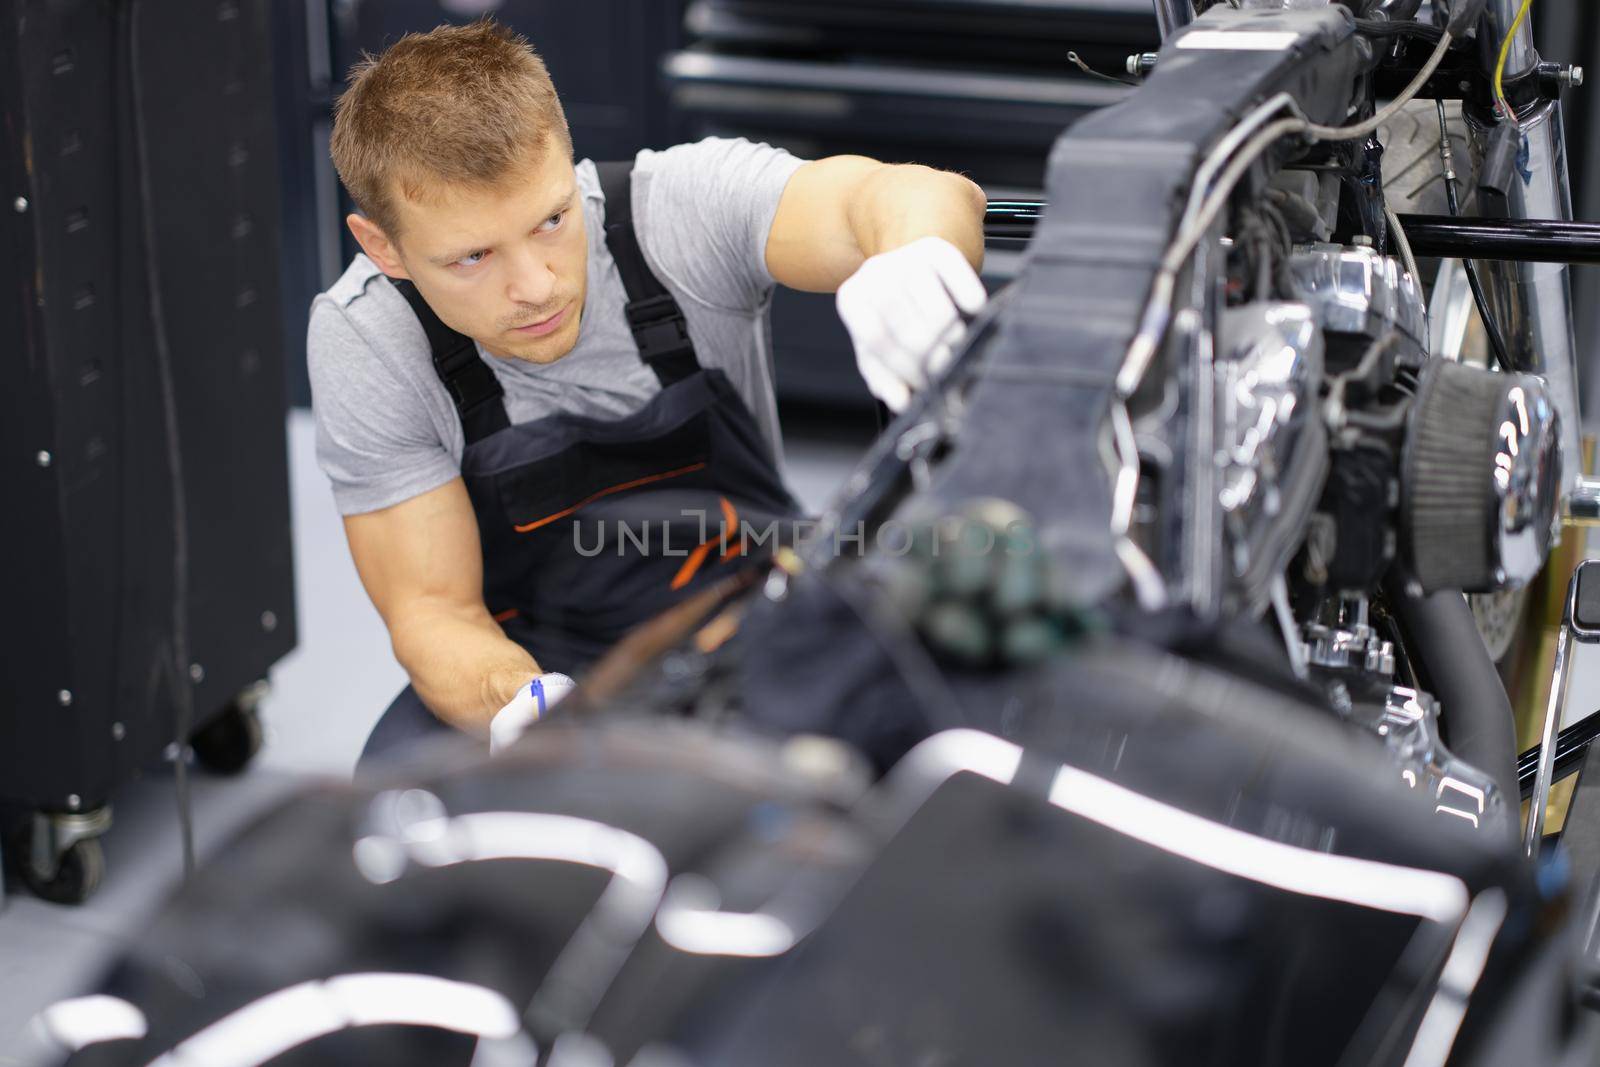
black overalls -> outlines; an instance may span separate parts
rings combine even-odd
[[[631,163],[597,164],[605,202],[605,239],[626,290],[628,320],[640,354],[662,383],[662,390],[637,412],[615,421],[561,413],[510,426],[498,381],[470,339],[445,327],[409,282],[396,282],[427,333],[436,371],[456,406],[466,438],[461,470],[477,519],[483,551],[485,604],[510,637],[530,651],[544,669],[575,675],[626,632],[723,574],[751,544],[772,547],[762,536],[781,523],[780,541],[792,540],[788,524],[800,509],[783,483],[766,441],[752,415],[722,371],[699,365],[681,308],[649,270],[638,244],[631,217]],[[445,728],[407,687],[376,726],[362,756],[363,767],[417,738]]]

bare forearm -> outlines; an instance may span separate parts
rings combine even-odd
[[[975,270],[981,268],[984,253],[983,224],[986,202],[982,188],[960,175],[916,165],[882,166],[864,179],[849,208],[849,223],[859,248],[868,257],[906,245],[925,236],[944,238],[960,250]]]
[[[507,637],[487,613],[468,615],[444,610],[417,611],[390,627],[394,652],[426,705],[444,721],[469,733],[486,736],[490,718],[513,697],[518,689],[542,671],[533,656]]]

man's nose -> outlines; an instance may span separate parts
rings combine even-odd
[[[550,265],[543,257],[526,256],[512,264],[513,270],[507,285],[507,296],[514,303],[543,307],[550,301],[557,288],[557,277]]]

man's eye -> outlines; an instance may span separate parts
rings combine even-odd
[[[488,253],[485,251],[476,251],[455,261],[455,265],[464,266],[473,266],[481,262]]]
[[[562,211],[554,214],[545,220],[545,222],[540,226],[540,230],[545,231],[553,230],[560,224],[564,217],[566,211]]]

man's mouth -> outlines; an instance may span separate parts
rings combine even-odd
[[[512,332],[525,336],[543,336],[555,331],[563,324],[571,308],[570,303],[547,318],[525,325],[512,328]]]

